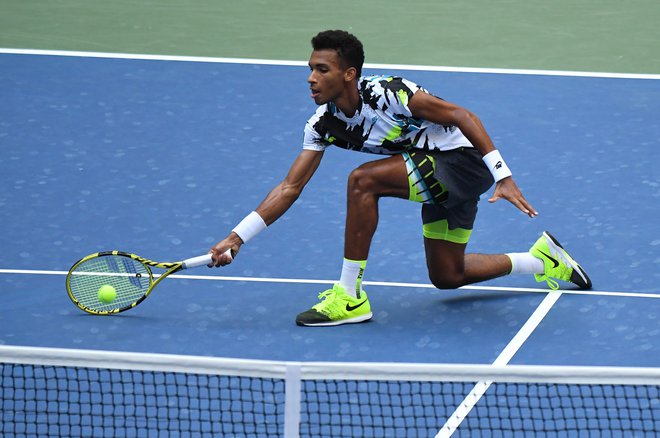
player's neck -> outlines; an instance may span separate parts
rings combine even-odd
[[[337,108],[345,115],[350,118],[354,117],[356,113],[359,108],[361,100],[356,86],[352,87],[348,87],[345,92],[334,101]]]

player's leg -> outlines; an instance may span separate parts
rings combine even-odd
[[[480,195],[490,188],[493,182],[492,176],[475,150],[463,148],[433,155],[435,162],[433,174],[425,177],[425,185],[429,186],[435,181],[441,181],[445,189],[445,195],[423,200],[422,212],[423,232],[429,277],[435,286],[442,289],[459,287],[463,285],[495,278],[509,273],[511,269],[510,259],[504,255],[464,254],[471,234],[477,212],[477,205]]]
[[[434,205],[426,204],[422,206],[423,233],[429,278],[434,285],[441,289],[457,288],[464,285],[483,281],[509,274],[512,268],[511,259],[505,254],[465,254],[466,249],[472,230],[476,215],[478,197],[448,209],[441,205]]]
[[[510,274],[534,274],[537,281],[546,281],[552,289],[557,289],[559,285],[556,280],[572,283],[583,289],[591,289],[592,283],[585,271],[566,251],[556,239],[546,231],[528,251],[523,253],[492,254],[483,254],[465,253],[472,226],[471,222],[460,222],[457,213],[471,211],[465,206],[459,210],[453,209],[447,212],[443,207],[424,205],[423,210],[425,248],[430,281],[440,289],[456,288],[465,285],[480,282]]]
[[[440,289],[454,289],[465,285],[488,280],[509,274],[511,270],[511,262],[508,256],[501,254],[492,255],[486,254],[465,254],[466,244],[452,242],[440,239],[433,239],[424,237],[425,248],[429,277],[433,285]]]
[[[422,209],[426,252],[429,275],[434,285],[440,288],[453,288],[510,274],[534,274],[538,281],[547,281],[551,288],[557,288],[559,284],[554,279],[570,282],[582,288],[591,288],[591,282],[581,266],[571,258],[553,236],[546,232],[541,236],[528,252],[490,255],[482,254],[464,254],[473,226],[477,211],[477,205],[480,195],[486,191],[492,183],[492,179],[477,152],[468,148],[438,154],[434,177],[443,181],[448,193],[447,199],[440,202],[426,202]]]
[[[407,199],[409,195],[409,187],[406,169],[402,156],[397,155],[388,158],[366,163],[360,166],[349,174],[347,189],[347,211],[345,232],[344,257],[353,260],[366,260],[368,256],[370,245],[378,223],[378,202],[381,197],[395,197]]]
[[[366,321],[372,317],[369,301],[362,287],[362,279],[372,239],[378,223],[378,202],[381,197],[391,197],[408,198],[409,188],[406,166],[402,157],[398,155],[361,165],[350,174],[347,187],[347,212],[345,232],[344,257],[340,281],[331,288],[318,295],[321,302],[296,317],[296,324],[307,326],[329,326]]]

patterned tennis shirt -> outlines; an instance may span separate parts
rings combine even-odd
[[[407,103],[417,91],[428,92],[416,84],[403,78],[391,76],[364,76],[357,81],[361,103],[353,117],[347,117],[331,102],[320,106],[305,125],[303,149],[322,151],[331,145],[346,149],[377,154],[392,155],[413,149],[444,151],[464,147],[473,147],[469,141],[457,127],[441,125],[413,117]]]

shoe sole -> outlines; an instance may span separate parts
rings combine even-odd
[[[556,251],[562,253],[570,265],[573,270],[570,281],[583,289],[591,289],[592,283],[589,277],[579,264],[573,260],[556,238],[546,231],[542,232],[546,238],[549,245]]]
[[[355,317],[337,321],[333,321],[314,323],[307,323],[299,321],[295,321],[298,326],[316,327],[323,327],[336,326],[346,324],[352,324],[365,322],[371,320],[374,315],[370,312],[366,314]]]

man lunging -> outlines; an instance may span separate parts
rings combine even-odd
[[[362,45],[356,37],[344,31],[323,31],[313,38],[308,81],[312,97],[319,108],[305,125],[303,148],[283,181],[274,188],[259,206],[234,228],[230,234],[211,249],[214,266],[229,264],[232,259],[223,253],[230,248],[234,257],[243,245],[286,212],[299,196],[319,165],[326,148],[333,146],[351,150],[383,155],[388,157],[363,164],[351,172],[348,180],[344,256],[340,279],[332,288],[319,294],[320,302],[296,317],[296,324],[308,326],[327,326],[371,320],[372,312],[362,282],[371,243],[378,221],[378,202],[381,197],[397,197],[421,203],[422,228],[429,276],[432,283],[440,289],[454,288],[510,274],[534,274],[537,281],[546,281],[553,290],[560,287],[555,279],[573,283],[581,288],[591,288],[591,281],[579,264],[573,260],[553,236],[545,231],[528,252],[490,255],[465,253],[476,216],[478,199],[496,182],[495,190],[489,202],[505,199],[531,218],[538,214],[522,194],[512,177],[511,172],[477,116],[464,108],[435,97],[418,85],[403,78],[391,76],[361,76],[364,54]]]

